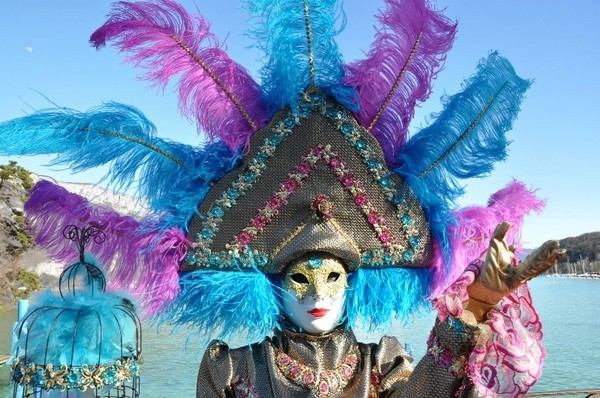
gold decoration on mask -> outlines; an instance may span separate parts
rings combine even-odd
[[[325,254],[314,254],[300,258],[290,264],[285,271],[284,282],[284,288],[288,291],[295,292],[299,302],[307,296],[315,296],[331,298],[338,296],[348,287],[347,280],[347,273],[341,261],[335,257]]]

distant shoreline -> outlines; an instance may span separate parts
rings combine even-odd
[[[585,273],[581,274],[547,274],[547,276],[552,277],[567,278],[588,279],[595,279],[600,280],[600,274],[590,274]]]

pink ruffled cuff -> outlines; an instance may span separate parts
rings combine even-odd
[[[537,381],[541,375],[543,361],[545,357],[545,351],[541,343],[543,335],[541,322],[533,306],[528,285],[523,285],[510,295],[501,300],[495,308],[489,312],[484,324],[491,329],[491,335],[484,334],[473,351],[468,362],[467,371],[480,395],[487,398],[499,397],[516,398],[527,392]],[[463,307],[468,301],[467,286],[473,282],[480,271],[482,263],[479,259],[468,266],[462,276],[434,301],[434,307],[438,312],[438,317],[442,322],[449,316],[458,318],[463,314]]]

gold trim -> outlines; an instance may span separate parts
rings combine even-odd
[[[389,390],[392,386],[398,382],[406,382],[411,376],[413,371],[409,369],[403,369],[399,371],[394,373],[391,377],[384,379],[380,386],[380,390]]]
[[[281,242],[272,252],[270,257],[272,261],[284,247],[285,247],[297,236],[305,229],[308,223],[314,216],[310,216],[306,221],[301,224],[289,235],[284,239]],[[332,218],[325,222],[331,223],[339,234],[343,236],[347,240],[358,255],[359,259],[363,256],[358,245],[354,241],[341,227],[335,220]]]
[[[96,132],[102,134],[119,138],[139,144],[148,148],[164,156],[173,161],[179,165],[191,171],[191,168],[175,157],[162,149],[154,145],[135,137],[130,136],[119,133],[106,130],[95,129],[93,130],[86,127],[83,127],[78,130],[86,132]]]
[[[423,32],[420,32],[418,37],[414,45],[408,58],[401,71],[397,77],[393,85],[384,102],[378,111],[372,122],[370,124],[366,131],[370,133],[376,123],[381,116],[385,109],[388,105],[396,91],[401,81],[408,69],[417,50],[419,46],[423,36]]]
[[[307,37],[309,52],[309,59],[310,81],[311,85],[314,83],[315,75],[314,56],[313,49],[313,43],[312,32],[311,28],[309,11],[308,0],[304,0],[305,26],[306,24]]]
[[[462,133],[453,146],[449,149],[436,161],[432,164],[424,171],[420,174],[418,178],[421,179],[430,172],[448,157],[467,137],[479,123],[484,114],[486,113],[495,100],[496,96],[492,96],[491,98],[482,111],[478,115],[466,131]],[[508,81],[506,81],[498,91],[496,95],[504,88]]]
[[[354,241],[341,227],[335,220],[335,219],[331,218],[328,222],[332,224],[334,226],[338,233],[340,233],[351,245],[358,255],[359,260],[361,258],[362,254],[359,247],[358,246]]]
[[[300,234],[307,224],[305,223],[307,222],[300,224],[296,229],[296,230],[289,235],[275,248],[271,254],[271,260],[276,257],[279,252],[286,246],[299,234]]]

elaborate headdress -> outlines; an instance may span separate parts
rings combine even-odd
[[[147,200],[152,213],[140,222],[93,206],[45,181],[36,187],[26,208],[38,241],[60,258],[66,254],[51,238],[61,221],[75,216],[113,231],[108,236],[120,236],[111,249],[118,259],[109,270],[111,280],[140,293],[148,311],[177,323],[191,323],[224,336],[247,329],[252,337],[261,337],[279,324],[279,301],[272,277],[291,259],[311,250],[327,251],[344,259],[349,270],[347,324],[384,325],[395,315],[404,318],[449,284],[465,265],[455,225],[454,200],[463,193],[457,179],[483,176],[506,155],[506,137],[529,82],[518,78],[509,62],[494,52],[480,62],[476,74],[466,81],[462,92],[444,99],[445,107],[432,124],[408,138],[408,127],[416,105],[428,98],[432,82],[453,42],[456,26],[422,0],[387,0],[373,45],[364,60],[345,64],[335,42],[337,10],[335,0],[273,1],[246,1],[247,7],[256,18],[252,35],[266,55],[260,85],[240,66],[227,56],[201,16],[191,16],[173,1],[116,3],[106,23],[93,34],[90,41],[98,48],[110,41],[136,65],[149,69],[146,78],[163,87],[171,78],[179,78],[180,112],[194,119],[210,140],[202,149],[156,138],[154,126],[134,108],[112,103],[81,113],[66,109],[45,111],[1,124],[0,146],[9,154],[59,153],[56,162],[80,170],[112,161],[109,179],[117,188],[128,188],[138,175],[138,195]]]

